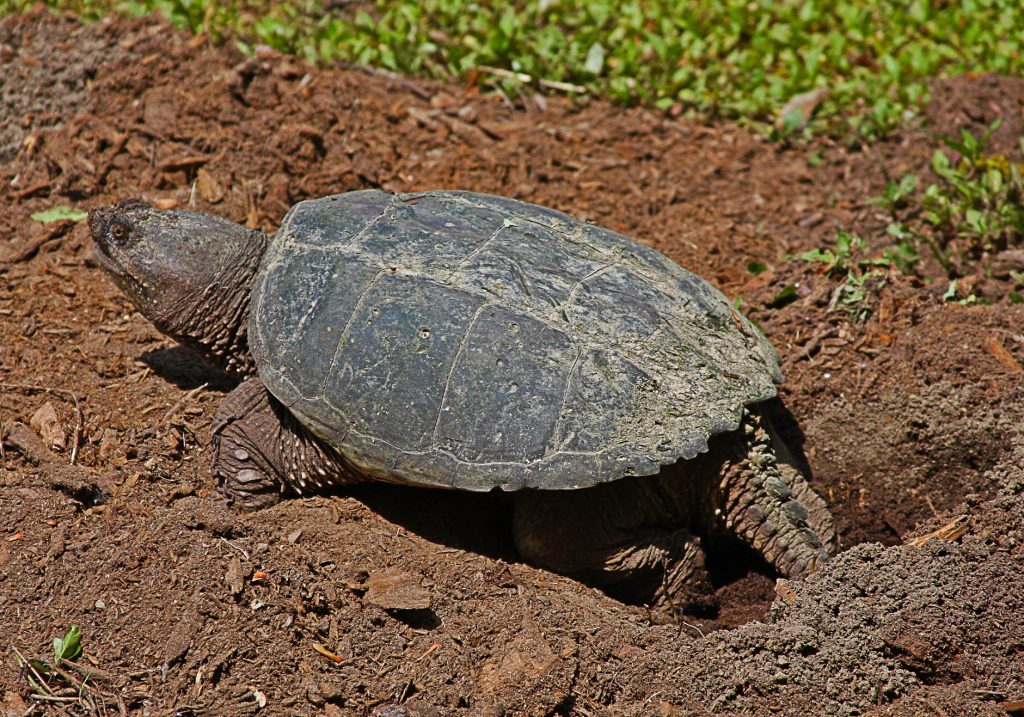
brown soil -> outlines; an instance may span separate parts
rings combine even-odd
[[[1024,605],[1019,588],[1024,562],[1024,307],[943,305],[941,286],[890,276],[862,324],[827,308],[836,282],[784,256],[827,244],[840,227],[879,237],[887,221],[868,200],[901,171],[924,171],[936,140],[928,131],[910,132],[860,153],[837,147],[779,148],[731,125],[701,126],[643,110],[528,96],[508,100],[441,85],[351,70],[316,70],[270,54],[254,59],[177,34],[161,23],[109,20],[86,26],[40,12],[0,21],[2,202],[0,216],[0,430],[30,420],[57,460],[34,464],[6,443],[0,477],[0,701],[5,713],[23,715],[35,701],[9,649],[41,657],[72,622],[82,626],[87,659],[106,672],[93,680],[106,710],[143,714],[576,714],[1005,715],[1024,695]],[[237,515],[218,503],[208,476],[209,422],[230,382],[209,371],[135,313],[92,260],[84,223],[40,224],[29,215],[62,203],[87,208],[133,196],[215,212],[271,231],[291,204],[303,198],[369,187],[392,189],[465,188],[506,194],[559,208],[640,238],[739,297],[785,356],[788,438],[802,447],[816,485],[835,510],[846,551],[805,582],[778,582],[764,567],[736,556],[717,556],[718,615],[672,622],[516,560],[503,507],[488,497],[372,486],[333,496],[293,500],[257,514]],[[1019,125],[1020,83],[964,78],[938,86],[943,116],[1001,113]],[[798,300],[778,310],[772,299],[786,284],[798,284]],[[944,526],[949,530],[914,547],[904,542]],[[749,261],[766,263],[768,271],[751,277]],[[70,461],[86,467],[88,481],[66,467]]]

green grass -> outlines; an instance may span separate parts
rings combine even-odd
[[[491,66],[527,74],[534,78],[574,83],[623,103],[638,103],[761,124],[766,130],[790,97],[822,86],[830,93],[819,109],[809,131],[826,131],[846,137],[877,137],[917,114],[927,95],[925,80],[932,76],[985,71],[1019,75],[1024,67],[1024,4],[1017,0],[626,0],[541,0],[509,3],[490,0],[370,0],[362,11],[322,10],[318,0],[290,2],[185,0],[49,0],[49,5],[91,17],[114,11],[134,16],[159,11],[180,27],[250,46],[258,42],[315,61],[340,60],[463,82],[478,82],[489,77],[477,68]],[[0,0],[0,13],[26,8],[27,0]]]

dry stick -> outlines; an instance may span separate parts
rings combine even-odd
[[[208,381],[185,394],[163,415],[157,425],[162,425],[166,423],[177,413],[184,403],[194,398],[197,394],[208,386]]]
[[[73,434],[73,442],[69,465],[75,465],[82,437],[82,432],[84,424],[84,417],[79,402],[75,393],[70,391],[34,384],[8,383],[0,383],[1,389],[42,392],[67,398],[69,395],[75,407],[76,424]]]
[[[396,73],[383,69],[360,65],[352,65],[347,63],[339,62],[338,65],[344,69],[349,69],[357,71],[370,76],[376,76],[383,77],[395,84],[407,90],[421,99],[430,101],[434,93],[424,88],[415,82],[403,77]]]
[[[62,658],[61,662],[86,677],[96,677],[106,679],[114,679],[114,674],[97,667],[84,665],[80,663],[66,658]]]
[[[58,223],[41,235],[31,241],[15,255],[9,259],[5,259],[3,263],[11,265],[22,263],[31,259],[45,246],[62,238],[68,233],[75,223],[71,221],[63,221]]]
[[[107,176],[113,167],[114,161],[124,148],[129,140],[129,132],[120,134],[111,152],[108,156],[103,164],[96,173],[94,178],[97,187],[104,184]]]
[[[35,693],[29,696],[32,699],[54,702],[67,703],[78,702],[82,699],[77,696],[68,696],[46,695]]]
[[[16,199],[21,200],[26,198],[38,192],[51,188],[52,183],[48,181],[44,181],[18,191],[12,192],[11,196]]]
[[[35,676],[36,680],[30,680],[30,682],[37,682],[40,689],[45,690],[48,694],[52,694],[52,691],[46,682],[32,664],[20,652],[17,648],[11,647],[12,652],[15,654],[20,667],[27,669]]]
[[[525,73],[516,72],[484,65],[480,65],[475,68],[485,73],[508,79],[514,79],[525,84],[535,84],[545,88],[566,92],[580,94],[587,94],[587,89],[583,86],[565,82],[537,78]]]
[[[809,340],[798,354],[794,357],[793,362],[805,359],[810,359],[817,351],[820,346],[822,341],[829,338],[833,338],[838,335],[838,329],[833,327],[818,333]]]

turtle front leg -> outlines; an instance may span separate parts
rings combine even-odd
[[[767,419],[751,409],[737,432],[743,438],[734,442],[735,449],[722,464],[716,512],[727,531],[749,545],[784,576],[797,577],[810,573],[836,549],[836,535],[833,520],[823,500],[815,494],[793,462],[783,444],[772,440],[772,432]]]
[[[248,510],[264,508],[275,504],[290,492],[301,495],[322,492],[332,486],[357,482],[362,478],[337,453],[300,424],[266,389],[258,379],[253,378],[243,382],[222,401],[214,418],[212,432],[212,471],[219,489],[231,503]]]

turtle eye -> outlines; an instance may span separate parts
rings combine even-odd
[[[130,232],[128,227],[124,222],[118,221],[112,221],[109,232],[116,243],[123,243],[128,237]]]

